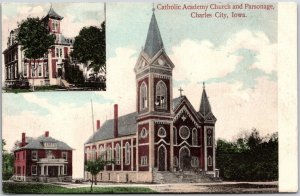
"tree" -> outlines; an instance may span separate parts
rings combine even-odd
[[[90,190],[92,193],[92,188],[94,180],[95,180],[95,186],[97,183],[96,177],[99,172],[104,170],[104,167],[108,164],[114,163],[114,161],[107,161],[102,159],[101,156],[95,160],[88,160],[85,165],[85,170],[91,173],[92,177]]]
[[[2,164],[3,178],[4,180],[8,180],[13,174],[13,170],[14,166],[13,167],[14,161],[14,155],[12,153],[8,153],[4,148],[6,144],[5,140],[3,138],[2,141]]]
[[[49,31],[47,27],[44,23],[43,21],[38,18],[27,18],[27,19],[18,24],[18,31],[16,39],[19,44],[20,44],[22,48],[21,48],[24,52],[25,57],[29,59],[34,61],[33,66],[32,68],[34,73],[37,69],[36,64],[36,60],[43,58],[48,52],[49,47],[54,44],[55,39],[55,35],[53,35],[49,34]],[[33,92],[34,90],[34,77],[33,79]]]
[[[73,47],[72,57],[76,58],[79,62],[83,63],[87,66],[88,70],[91,67],[96,74],[97,75],[101,72],[105,74],[106,74],[106,52],[105,29],[105,22],[103,22],[100,28],[94,26],[86,27],[82,28],[78,36],[75,37],[75,39]]]
[[[216,158],[217,168],[221,169],[220,170],[220,175],[226,180],[247,180],[251,181],[274,180],[278,180],[278,134],[276,133],[272,134],[271,136],[261,137],[258,130],[253,129],[251,133],[246,135],[240,136],[235,140],[231,142],[224,140],[220,139],[217,141]]]

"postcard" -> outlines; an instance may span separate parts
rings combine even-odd
[[[295,3],[257,2],[206,2],[122,3],[47,3],[33,4],[7,3],[2,5],[2,154],[3,161],[2,180],[3,192],[20,194],[43,193],[254,193],[298,192],[297,128],[297,24]]]

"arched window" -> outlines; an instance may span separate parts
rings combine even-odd
[[[155,107],[159,109],[166,109],[167,107],[167,89],[166,85],[163,81],[159,81],[156,86],[156,92]]]
[[[115,161],[116,165],[120,165],[120,156],[121,152],[120,145],[118,144],[116,144],[115,151],[116,151],[115,154],[115,158],[116,160]]]
[[[145,82],[143,82],[140,87],[140,108],[141,110],[146,108],[148,107],[147,102],[147,86]]]
[[[195,127],[192,131],[192,145],[197,146],[198,146],[198,135],[197,130]]]
[[[128,165],[130,164],[130,159],[131,155],[130,157],[131,152],[130,145],[128,142],[125,144],[125,164]]]
[[[100,156],[103,161],[105,156],[105,155],[103,146],[100,146],[100,152],[99,156]]]
[[[207,146],[212,146],[212,137],[213,136],[209,135],[207,137]]]
[[[166,137],[166,130],[162,127],[160,128],[159,128],[158,132],[158,136],[161,137]]]
[[[208,156],[208,166],[212,166],[212,157],[210,156]]]
[[[111,161],[112,159],[112,152],[111,147],[108,147],[107,152],[107,161]],[[110,164],[110,163],[109,162],[109,164]]]
[[[177,144],[177,131],[176,127],[173,127],[173,142],[176,146]]]

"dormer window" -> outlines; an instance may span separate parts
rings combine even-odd
[[[44,147],[47,148],[56,148],[57,146],[57,144],[52,142],[44,142]]]
[[[155,107],[159,109],[166,109],[167,107],[167,89],[166,85],[163,81],[159,81],[156,86],[156,92]]]
[[[147,86],[145,82],[143,82],[140,87],[140,109],[142,110],[147,108],[148,107],[147,102]]]

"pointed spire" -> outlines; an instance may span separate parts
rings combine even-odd
[[[50,8],[47,15],[50,19],[51,18],[61,20],[63,19],[63,17],[57,14],[54,10],[52,6],[52,4],[51,2]]]
[[[203,89],[201,101],[199,111],[203,116],[205,116],[211,112],[211,107],[206,93],[205,88],[205,84],[203,81]]]
[[[157,52],[163,48],[163,42],[161,36],[156,19],[155,14],[155,12],[154,5],[152,10],[153,12],[151,20],[149,27],[146,41],[144,49],[144,52],[148,54],[151,59]]]

